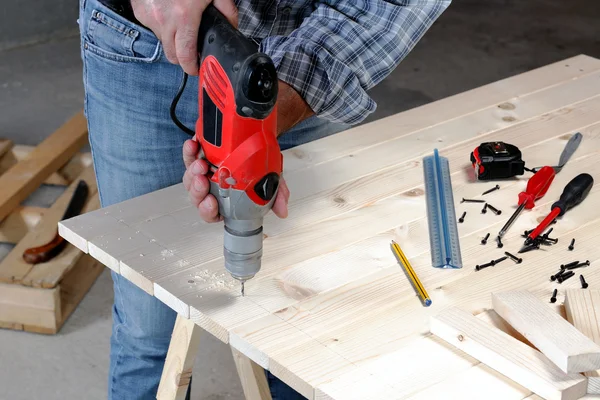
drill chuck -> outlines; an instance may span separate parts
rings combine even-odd
[[[237,280],[244,282],[254,277],[261,267],[263,232],[262,225],[263,217],[253,220],[237,220],[225,219],[224,244],[224,258],[226,270]]]

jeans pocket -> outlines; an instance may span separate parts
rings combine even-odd
[[[92,10],[91,16],[87,22],[85,31],[82,37],[84,51],[88,51],[104,58],[120,62],[141,62],[150,63],[158,61],[161,54],[161,44],[153,34],[107,9],[105,10],[99,7]]]

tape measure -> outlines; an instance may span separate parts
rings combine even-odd
[[[434,154],[423,159],[427,213],[432,261],[432,265],[437,268],[462,268],[462,263],[452,188],[449,163],[447,158],[439,156],[438,150],[434,149]]]
[[[530,168],[526,168],[519,148],[511,144],[497,141],[482,143],[471,153],[470,159],[473,166],[478,180],[490,180],[511,178],[519,175],[523,175],[525,171],[536,172],[542,167]],[[578,132],[570,137],[559,159],[559,164],[553,167],[557,174],[571,157],[578,147],[582,139],[582,134]]]
[[[490,180],[510,178],[516,176],[524,174],[525,163],[522,159],[521,151],[516,146],[502,142],[486,142],[475,148],[470,157],[478,180]]]

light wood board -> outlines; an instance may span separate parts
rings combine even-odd
[[[490,367],[546,399],[578,399],[587,393],[587,383],[585,378],[579,374],[574,373],[567,375],[555,365],[548,358],[538,351],[510,336],[468,313],[457,308],[450,308],[431,318],[431,332],[451,344],[484,363]]]
[[[600,344],[600,290],[596,289],[571,289],[566,292],[565,297],[565,307],[568,320],[581,332],[597,344]],[[587,392],[591,394],[600,394],[600,370],[586,372],[584,375],[588,378],[588,385]]]
[[[261,272],[246,285],[246,297],[240,297],[239,286],[224,270],[222,256],[223,226],[201,223],[181,184],[60,223],[59,231],[69,241],[231,346],[311,399],[371,399],[432,398],[443,394],[450,398],[526,398],[532,392],[429,334],[429,318],[449,306],[457,306],[473,314],[492,309],[491,292],[526,289],[546,301],[556,285],[547,279],[562,263],[570,261],[574,254],[565,249],[569,238],[577,236],[577,256],[600,261],[600,207],[600,185],[594,187],[586,201],[565,215],[554,228],[560,244],[524,255],[524,262],[518,265],[508,260],[495,267],[476,273],[472,267],[503,255],[504,250],[516,252],[524,240],[518,235],[538,223],[572,177],[585,170],[600,182],[597,157],[600,152],[600,60],[579,56],[371,123],[284,152],[284,174],[292,193],[289,218],[281,221],[269,213],[264,222],[264,254]],[[460,197],[476,198],[493,184],[474,181],[468,154],[482,141],[501,140],[519,146],[529,167],[555,163],[568,140],[576,131],[584,135],[583,143],[559,175],[545,197],[537,202],[537,208],[523,212],[506,236],[503,250],[479,244],[486,232],[497,233],[513,209],[529,175],[501,182],[501,189],[485,197],[504,212],[501,216],[479,214],[480,204],[459,204]],[[464,269],[452,271],[431,268],[421,160],[435,148],[449,158],[457,213],[468,211],[464,224],[459,224]],[[432,306],[424,309],[388,247],[391,239],[398,241],[434,301]],[[589,267],[586,277],[591,286],[600,285],[600,273]],[[562,289],[579,285],[574,278],[560,286],[559,304],[563,300]]]
[[[524,290],[492,293],[493,309],[514,328],[524,336],[560,368],[567,373],[592,371],[600,368],[600,347],[582,333],[561,316],[552,310],[533,294]]]

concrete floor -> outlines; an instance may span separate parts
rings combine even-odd
[[[367,120],[373,120],[581,53],[600,58],[600,4],[592,0],[530,0],[526,2],[513,0],[455,0],[453,4],[393,74],[371,92],[379,105],[377,112]],[[112,295],[110,276],[104,273],[58,335],[47,336],[0,330],[0,385],[3,389],[1,399],[105,399]],[[0,52],[0,137],[8,137],[21,144],[36,144],[82,107],[81,67],[77,37]],[[241,389],[228,348],[208,335],[203,340],[194,372],[193,400],[242,399]]]

